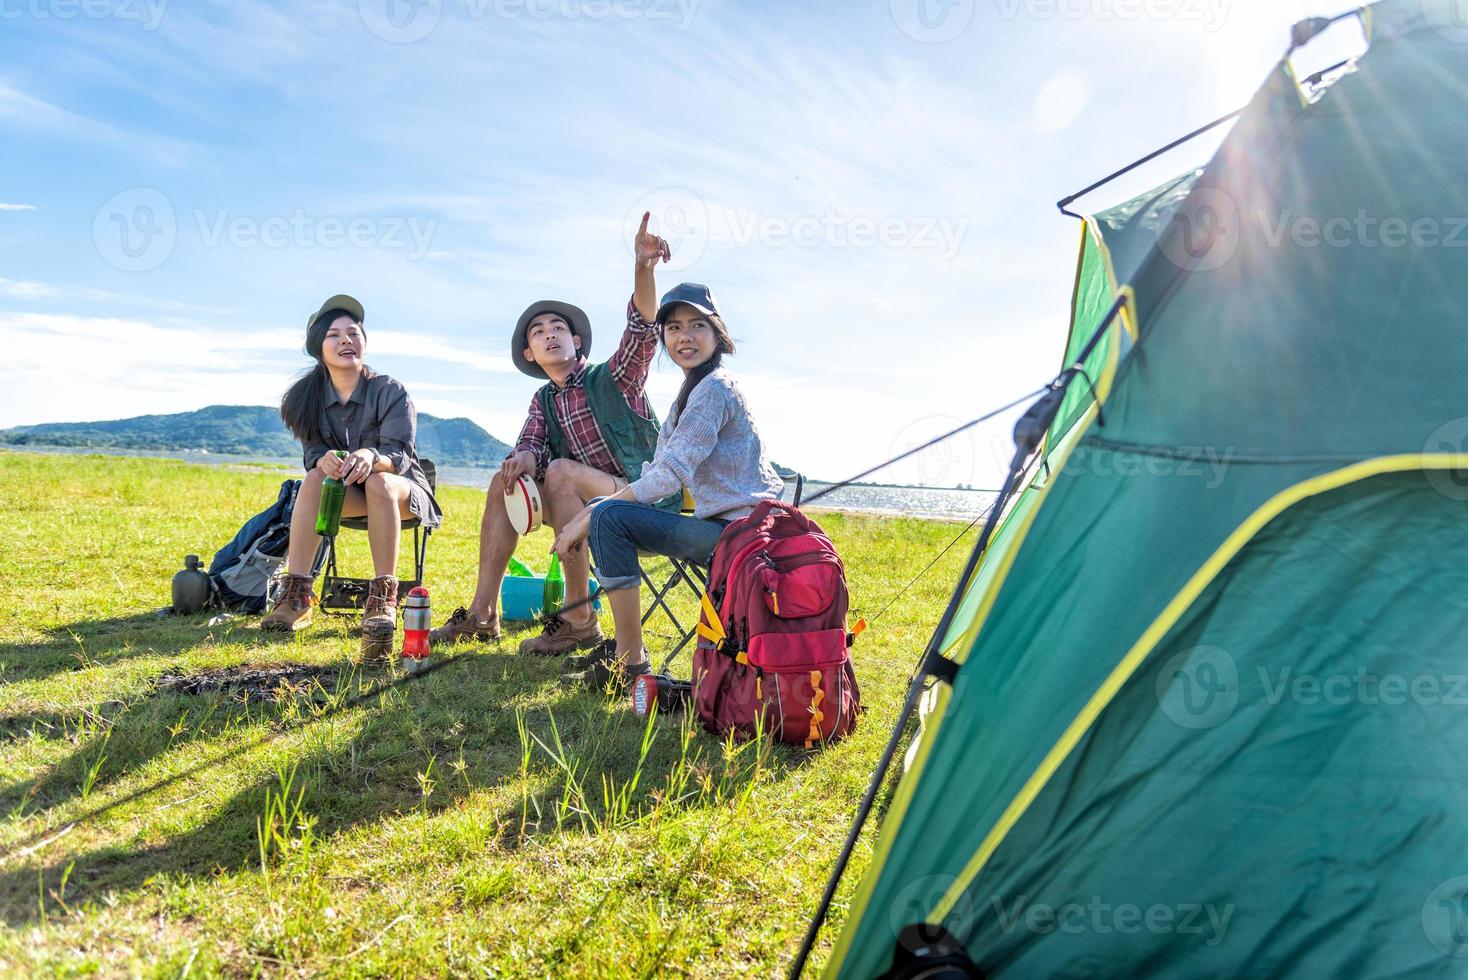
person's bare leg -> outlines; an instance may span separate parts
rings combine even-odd
[[[363,485],[365,496],[365,507],[368,524],[369,545],[373,560],[375,576],[397,576],[401,536],[401,521],[412,515],[409,505],[411,485],[407,479],[396,474],[377,472],[369,476]]]
[[[631,662],[633,658],[640,660],[644,658],[641,624],[640,590],[634,587],[607,591],[607,595],[614,619],[617,659],[625,664]]]
[[[616,481],[611,475],[571,460],[553,460],[547,470],[545,488],[550,523],[558,531],[584,509],[588,501],[599,496],[607,496],[616,491]],[[588,545],[584,545],[561,559],[566,585],[564,619],[575,624],[587,624],[596,615],[589,602],[590,550]]]
[[[319,469],[312,469],[305,477],[298,492],[292,515],[287,558],[287,570],[291,575],[310,576],[315,557],[322,539],[315,531],[322,486],[325,476]]]
[[[504,503],[503,479],[496,472],[488,488],[479,536],[479,561],[475,593],[468,610],[482,623],[496,613],[501,589],[509,561],[518,543],[519,537],[510,523]]]

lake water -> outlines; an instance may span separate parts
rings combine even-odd
[[[904,515],[957,520],[970,520],[982,514],[994,499],[994,493],[985,491],[891,486],[852,486],[836,491],[820,499],[815,507],[895,515]],[[121,450],[26,446],[21,447],[0,447],[0,450],[62,454],[94,454],[173,459],[196,463],[257,467],[284,467],[293,474],[299,471],[300,459],[263,459],[257,456],[180,451]],[[439,483],[486,489],[495,469],[442,466],[438,472]],[[829,485],[809,481],[804,488],[807,499]],[[785,499],[789,500],[794,488],[792,483],[786,487]]]

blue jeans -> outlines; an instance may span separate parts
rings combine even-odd
[[[596,577],[602,588],[609,591],[639,587],[640,581],[639,551],[707,564],[719,538],[728,522],[678,515],[644,504],[628,501],[614,500],[600,503],[592,513],[589,536]]]

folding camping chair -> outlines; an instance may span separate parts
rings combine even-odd
[[[666,600],[683,583],[696,599],[700,601],[708,586],[709,565],[712,559],[711,555],[705,561],[690,561],[662,555],[672,566],[671,572],[661,586],[654,582],[645,569],[640,570],[641,578],[652,594],[652,599],[640,620],[644,629],[657,610],[661,609],[674,627],[678,641],[656,672],[663,675],[674,659],[695,637],[699,612],[695,612],[694,625],[686,627]],[[797,507],[802,502],[805,478],[797,472],[792,504]]]
[[[325,573],[319,605],[323,612],[339,612],[345,614],[359,610],[364,606],[370,590],[371,579],[346,577],[338,574],[334,536],[323,539],[317,557],[317,566],[325,561]],[[415,517],[402,520],[401,531],[412,530],[414,546],[414,578],[410,581],[399,581],[399,602],[403,600],[408,591],[422,584],[428,541],[433,529],[422,527],[419,519]],[[341,518],[341,528],[363,531],[368,530],[368,520],[364,517]],[[420,458],[420,464],[428,480],[431,489],[436,493],[436,467],[432,460]]]

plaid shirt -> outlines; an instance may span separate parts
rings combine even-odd
[[[552,402],[572,459],[608,474],[626,477],[599,430],[588,403],[584,383],[587,361],[582,357],[575,371],[562,387],[550,382]],[[657,325],[646,322],[629,299],[626,328],[617,350],[607,362],[612,377],[632,409],[644,417],[650,416],[645,385],[658,342]],[[536,479],[543,480],[550,460],[547,428],[538,393],[531,400],[527,418],[511,455],[524,451],[532,453],[536,460]]]

